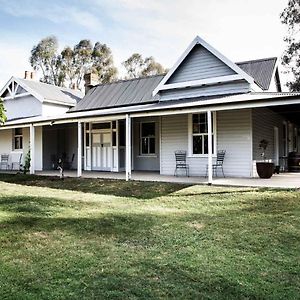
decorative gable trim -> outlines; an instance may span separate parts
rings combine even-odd
[[[45,101],[44,100],[44,98],[22,82],[15,77],[11,77],[9,81],[5,84],[3,88],[1,89],[0,94],[1,96],[6,90],[9,92],[9,96],[8,97],[4,97],[3,100],[8,100],[22,97],[31,95],[33,96],[41,102]],[[19,87],[23,88],[26,92],[25,93],[17,94],[18,87]],[[10,87],[12,84],[12,90]]]
[[[246,73],[234,63],[224,56],[218,51],[198,36],[191,42],[191,43],[185,51],[180,57],[175,64],[169,71],[159,84],[154,90],[152,94],[154,96],[160,91],[174,88],[173,85],[175,85],[175,88],[183,88],[193,86],[197,86],[207,84],[214,84],[227,81],[234,80],[238,80],[242,79],[246,80],[249,84],[253,84],[254,82],[253,78]],[[178,68],[191,51],[197,44],[202,46],[219,59],[230,68],[238,74],[235,75],[225,76],[213,78],[198,80],[187,82],[182,82],[174,84],[166,84],[166,83]],[[235,79],[231,76],[239,76],[239,79]],[[223,81],[220,81],[220,78],[223,78]],[[209,83],[204,83],[208,80]]]
[[[160,89],[160,91],[163,90],[177,89],[181,88],[192,87],[196,87],[206,85],[210,85],[231,81],[235,81],[242,80],[245,78],[240,75],[236,74],[234,75],[230,75],[217,77],[213,78],[209,78],[198,80],[189,81],[170,84],[164,84]]]

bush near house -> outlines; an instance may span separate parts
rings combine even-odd
[[[131,182],[104,180],[100,181],[69,179],[63,181],[42,177],[0,175],[0,287],[1,299],[163,299],[167,298],[186,299],[298,299],[300,292],[300,195],[298,191],[173,185],[160,183],[155,190],[157,183]],[[41,187],[47,184],[53,188]]]

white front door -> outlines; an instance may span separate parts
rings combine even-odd
[[[107,171],[111,171],[111,133],[109,132],[98,132],[96,133],[92,133],[92,169],[95,170]]]

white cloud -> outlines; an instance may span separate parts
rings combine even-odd
[[[176,60],[195,36],[199,35],[232,60],[237,61],[272,56],[281,54],[284,48],[283,38],[285,30],[279,19],[279,13],[286,7],[287,1],[261,0],[244,1],[236,0],[151,0],[85,0],[69,1],[70,5],[67,5],[68,1],[60,1],[54,0],[50,2],[34,0],[12,0],[8,1],[0,0],[0,8],[13,16],[35,18],[44,18],[56,24],[61,24],[72,29],[74,25],[79,30],[72,32],[72,38],[66,34],[57,34],[59,41],[66,41],[71,44],[82,38],[92,39],[107,43],[112,49],[117,67],[121,68],[121,63],[134,52],[139,52],[145,56],[153,56],[166,67],[171,67]],[[26,60],[30,54],[25,53]]]
[[[75,24],[83,27],[91,31],[102,29],[102,24],[98,18],[93,14],[87,10],[83,10],[74,6],[67,5],[63,4],[51,3],[46,4],[41,1],[34,1],[30,0],[16,1],[12,0],[10,1],[0,1],[0,3],[5,2],[5,5],[3,4],[1,9],[11,15],[15,17],[32,17],[36,18],[45,19],[57,24],[64,23]]]
[[[119,37],[115,39],[111,37],[113,49],[118,62],[125,59],[132,53],[137,51],[147,55],[152,55],[166,66],[171,67],[178,57],[196,35],[199,35],[210,43],[221,52],[234,61],[245,60],[273,56],[280,56],[284,48],[283,37],[285,33],[285,27],[280,23],[279,15],[286,5],[288,1],[260,0],[245,1],[233,0],[188,0],[163,0],[138,0],[88,0],[99,10],[104,11],[116,23],[111,33]]]
[[[14,44],[11,40],[9,43],[2,41],[0,43],[0,58],[1,56],[0,65],[0,88],[8,81],[11,76],[24,77],[24,70],[31,70],[30,63],[29,65],[28,59],[30,51],[30,48],[21,44],[16,42]]]

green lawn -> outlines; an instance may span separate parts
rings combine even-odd
[[[229,188],[136,182],[115,181],[111,180],[69,179],[62,181],[52,178],[24,176],[0,175],[0,299],[208,299],[300,299],[300,193],[296,191],[263,190],[246,188]]]

